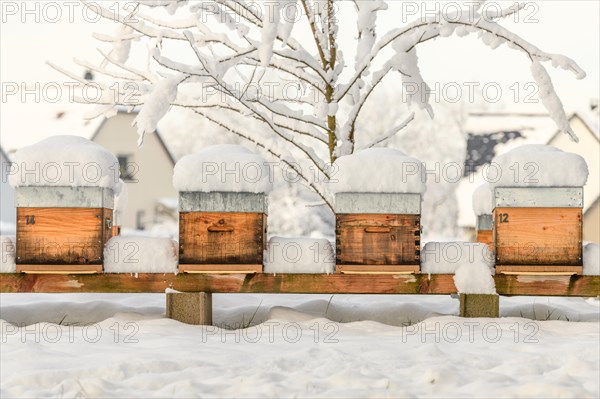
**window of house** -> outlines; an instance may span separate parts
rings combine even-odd
[[[144,230],[145,228],[145,211],[143,210],[138,210],[136,213],[136,229],[139,230]]]
[[[125,181],[130,181],[134,180],[134,176],[133,172],[134,168],[132,166],[129,155],[118,155],[117,158],[119,163],[120,173],[121,178]]]

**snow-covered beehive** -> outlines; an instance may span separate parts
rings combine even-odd
[[[494,184],[493,198],[494,242],[497,273],[549,273],[582,274],[582,225],[583,187],[587,181],[588,170],[584,159],[576,154],[564,152],[553,147],[542,145],[525,145],[497,157],[493,161],[502,173]]]
[[[263,252],[266,245],[267,232],[268,194],[273,186],[269,166],[263,158],[243,147],[235,145],[217,145],[184,157],[175,166],[173,182],[175,187],[179,192],[179,271],[203,273],[212,272],[231,272],[250,273],[261,272],[263,267]]]
[[[86,139],[75,136],[54,136],[22,149],[15,154],[9,181],[16,190],[17,224],[16,235],[16,256],[17,272],[43,273],[48,272],[79,273],[102,272],[104,245],[112,235],[114,196],[113,191],[119,177],[119,165],[116,157],[102,147]]]
[[[340,158],[336,162],[335,173],[330,184],[331,191],[335,194],[336,232],[336,263],[338,272],[347,273],[418,273],[420,267],[421,199],[425,186],[424,170],[421,162],[397,150],[384,148],[373,148]]]
[[[476,216],[476,241],[478,242],[487,244],[492,253],[494,249],[493,238],[493,221],[494,219],[492,215],[493,209],[493,187],[487,183],[478,187],[473,194],[473,210]]]
[[[491,252],[494,248],[493,237],[493,216],[490,214],[485,214],[481,215],[477,215],[476,224],[476,241],[478,242],[487,244]]]
[[[128,197],[128,193],[127,184],[120,178],[119,181],[115,188],[114,207],[113,221],[112,232],[112,236],[117,236],[121,235],[122,219],[126,209],[127,205]]]

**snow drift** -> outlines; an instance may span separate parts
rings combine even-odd
[[[600,275],[600,245],[593,243],[589,243],[583,247],[583,275]]]
[[[16,273],[15,254],[16,254],[15,241],[14,237],[6,236],[0,236],[0,273]]]

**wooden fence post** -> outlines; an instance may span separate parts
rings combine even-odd
[[[495,294],[463,294],[459,294],[460,306],[460,317],[499,317],[499,295]]]
[[[167,317],[187,324],[198,325],[212,325],[212,294],[203,292],[187,292],[183,293],[166,293],[166,313]]]

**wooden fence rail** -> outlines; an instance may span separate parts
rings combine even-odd
[[[27,292],[32,293],[164,293],[167,288],[185,292],[228,293],[279,293],[302,294],[452,294],[456,292],[452,274],[430,275],[425,274],[407,275],[297,274],[176,274],[105,274],[90,275],[36,274],[0,274],[0,292],[5,293]],[[507,296],[516,295],[594,297],[600,296],[600,276],[556,276],[494,275],[498,294]]]

